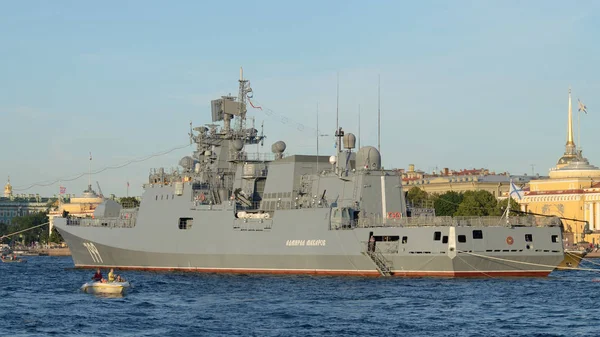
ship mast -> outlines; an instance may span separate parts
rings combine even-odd
[[[238,128],[237,128],[240,132],[245,129],[246,111],[246,95],[253,90],[249,86],[249,80],[244,80],[243,75],[243,69],[244,68],[240,67],[239,91],[238,98],[239,103],[240,101],[239,108],[239,115]]]

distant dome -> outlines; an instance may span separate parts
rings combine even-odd
[[[272,146],[272,152],[278,154],[280,154],[284,152],[286,148],[286,146],[285,142],[281,141],[276,141]]]
[[[241,139],[236,139],[232,141],[232,146],[235,151],[240,151],[242,150],[244,145]]]
[[[187,170],[191,170],[192,169],[194,165],[194,161],[192,157],[188,156],[184,156],[179,162],[179,165],[183,167],[183,168]]]
[[[586,158],[580,157],[576,157],[567,164],[567,165],[557,169],[553,170],[549,173],[550,178],[564,178],[587,177],[600,177],[600,168],[590,164]]]
[[[360,148],[356,155],[356,169],[376,170],[381,168],[381,156],[378,150],[371,146],[367,146]]]
[[[4,197],[10,197],[12,194],[12,187],[10,183],[10,177],[9,177],[7,182],[4,188]]]

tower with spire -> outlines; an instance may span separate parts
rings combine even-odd
[[[6,184],[4,187],[4,197],[6,198],[10,198],[12,195],[12,187],[10,183],[10,175]]]
[[[565,147],[565,151],[562,157],[558,160],[556,168],[559,169],[565,166],[574,161],[578,161],[582,159],[580,153],[578,153],[576,145],[574,141],[573,130],[572,105],[571,92],[571,88],[569,88],[568,97],[568,120],[567,139]]]

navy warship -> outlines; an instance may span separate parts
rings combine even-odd
[[[194,271],[199,272],[356,275],[460,277],[547,276],[564,258],[560,220],[555,218],[513,217],[484,217],[462,218],[412,214],[407,208],[400,176],[393,170],[386,170],[381,165],[381,155],[376,147],[365,146],[355,150],[356,137],[337,126],[335,134],[336,149],[332,156],[286,155],[286,144],[282,141],[273,142],[269,155],[250,152],[249,147],[264,142],[265,136],[252,126],[247,126],[247,105],[252,89],[240,70],[239,96],[224,96],[211,102],[212,124],[191,128],[189,136],[196,150],[179,160],[179,168],[168,171],[163,168],[151,170],[138,208],[124,209],[114,200],[106,200],[95,209],[93,217],[77,218],[65,214],[54,219],[54,224],[70,248],[76,268],[112,267],[121,269]]]

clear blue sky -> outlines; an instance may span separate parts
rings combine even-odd
[[[308,129],[299,132],[296,122],[315,128],[317,102],[320,108],[320,128],[331,135],[335,126],[337,72],[340,80],[340,126],[357,134],[358,105],[362,112],[361,145],[377,145],[377,77],[381,75],[382,151],[384,166],[401,168],[411,163],[424,170],[437,168],[486,168],[518,174],[535,172],[546,174],[564,151],[567,116],[567,90],[572,85],[575,113],[578,96],[588,107],[589,115],[581,115],[581,144],[592,164],[600,165],[600,133],[594,131],[600,120],[599,3],[595,1],[275,1],[105,1],[100,4],[78,1],[1,1],[0,6],[0,123],[2,130],[0,177],[2,185],[8,175],[16,188],[88,171],[88,152],[93,152],[93,169],[116,165],[185,144],[190,120],[199,125],[210,122],[209,100],[228,93],[236,93],[239,66],[251,81],[256,101],[275,112],[270,115],[255,109],[249,113],[264,122],[267,141],[263,150],[270,153],[270,143],[282,139],[288,144],[288,153],[315,153],[315,135]],[[192,150],[187,148],[116,170],[108,170],[91,178],[99,181],[105,194],[125,195],[127,181],[131,183],[130,194],[139,195],[151,167],[175,167],[179,159]],[[69,193],[80,193],[87,185],[87,176],[75,181],[61,183]],[[57,194],[59,183],[49,187],[36,187],[16,193]],[[320,154],[333,153],[333,139],[321,138]]]

